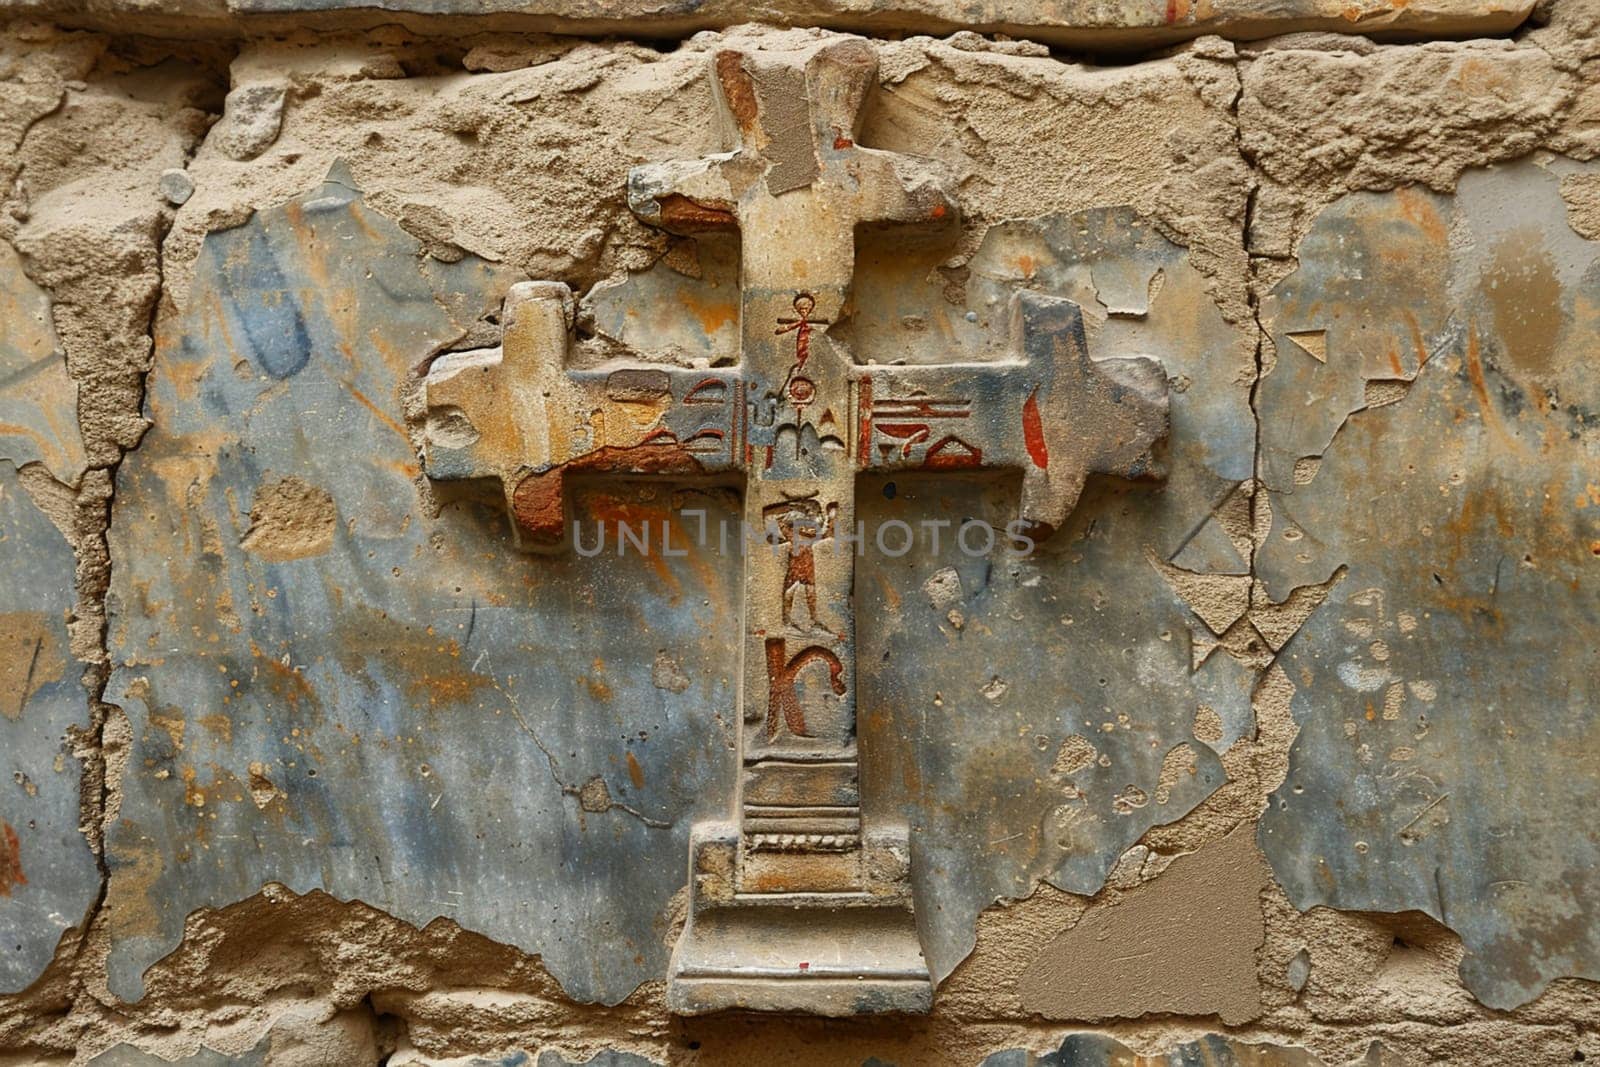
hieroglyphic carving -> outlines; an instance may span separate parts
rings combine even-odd
[[[571,292],[556,283],[523,283],[508,295],[501,349],[446,356],[427,375],[426,467],[431,478],[499,478],[524,545],[553,547],[562,541],[564,476],[584,472],[744,477],[746,526],[766,532],[768,548],[746,553],[740,794],[729,821],[696,825],[690,865],[690,914],[672,964],[669,1004],[679,1013],[737,1008],[841,1013],[927,1009],[933,988],[912,915],[907,828],[862,819],[856,721],[854,581],[856,556],[855,477],[863,470],[1015,469],[1024,475],[1020,517],[1037,537],[1060,527],[1091,472],[1140,477],[1158,473],[1150,450],[1166,430],[1166,381],[1153,360],[1090,361],[1077,305],[1028,292],[1017,297],[1017,358],[996,363],[919,366],[861,365],[825,332],[839,317],[852,279],[857,226],[864,223],[935,224],[955,221],[951,185],[931,163],[857,145],[858,112],[876,77],[876,55],[864,40],[833,41],[796,51],[718,52],[713,62],[720,105],[737,134],[732,152],[635,168],[629,179],[629,205],[644,221],[681,234],[737,229],[742,243],[741,364],[729,370],[623,365],[581,370],[566,366],[573,312]]]

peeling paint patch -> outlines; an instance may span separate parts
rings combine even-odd
[[[242,1053],[226,1054],[210,1048],[202,1048],[192,1054],[173,1060],[160,1057],[127,1044],[114,1046],[89,1060],[90,1067],[179,1067],[265,1067],[271,1039],[263,1038],[255,1047]]]
[[[39,461],[63,484],[76,485],[83,475],[87,461],[78,422],[78,386],[68,373],[65,357],[52,323],[48,296],[26,276],[21,259],[9,243],[0,238],[0,357],[0,458],[20,466]]]
[[[86,839],[79,831],[81,765],[68,748],[67,731],[88,728],[88,699],[69,658],[66,620],[74,602],[75,559],[65,540],[24,491],[13,467],[0,461],[0,624],[0,836],[0,971],[0,994],[21,991],[40,974],[66,930],[80,922],[99,890],[99,875]]]
[[[263,485],[257,492],[249,513],[249,527],[241,541],[241,548],[269,562],[280,563],[316,556],[328,551],[333,545],[337,522],[337,513],[332,496],[325,490],[296,478],[290,477]]]
[[[686,558],[528,560],[471,496],[449,502],[436,520],[416,493],[417,458],[401,419],[403,391],[418,359],[463,337],[502,299],[511,275],[468,255],[453,264],[418,255],[419,244],[336,175],[317,192],[206,238],[187,309],[162,313],[147,404],[155,427],[119,471],[112,527],[111,653],[117,666],[107,694],[125,708],[134,732],[119,821],[109,832],[110,986],[136,1000],[145,968],[176,946],[191,912],[248,898],[268,882],[363,901],[420,927],[439,916],[540,957],[574,998],[615,1003],[666,970],[669,903],[685,881],[689,823],[715,811],[730,785],[734,692],[722,621],[736,598],[737,571],[695,550]],[[651,489],[614,482],[578,488],[573,505],[581,518],[624,511],[660,527],[668,501]],[[686,684],[654,685],[658,648],[669,649]],[[711,502],[708,522],[729,512]]]
[[[1560,161],[1543,168],[1528,162],[1467,173],[1451,199],[1409,192],[1348,197],[1325,212],[1302,248],[1302,270],[1281,286],[1296,307],[1355,308],[1368,336],[1334,335],[1324,372],[1345,383],[1396,372],[1381,366],[1392,349],[1409,384],[1398,402],[1328,419],[1317,436],[1336,428],[1310,478],[1274,485],[1272,531],[1258,557],[1261,581],[1277,591],[1346,570],[1279,660],[1297,688],[1292,708],[1300,727],[1287,778],[1263,816],[1259,840],[1295,905],[1392,912],[1419,909],[1451,927],[1467,947],[1461,978],[1484,1004],[1505,1009],[1530,1001],[1559,976],[1600,977],[1600,831],[1586,814],[1600,805],[1600,673],[1594,670],[1600,621],[1600,570],[1590,546],[1600,535],[1600,514],[1588,494],[1600,461],[1600,387],[1591,356],[1600,346],[1600,247],[1570,229],[1558,182],[1595,169]],[[1269,470],[1317,441],[1282,436],[1324,387],[1286,379],[1262,401]],[[1435,266],[1404,278],[1363,266],[1365,256],[1393,237],[1397,257]],[[1406,219],[1423,199],[1439,223],[1422,234]],[[1363,512],[1361,536],[1349,534],[1353,504]],[[1529,330],[1523,308],[1541,309],[1539,328]]]

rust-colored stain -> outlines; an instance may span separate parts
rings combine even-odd
[[[530,475],[521,481],[513,492],[512,513],[517,524],[538,544],[553,545],[562,541],[564,528],[564,498],[562,468]]]
[[[703,466],[697,457],[675,442],[638,445],[630,448],[604,446],[560,467],[528,476],[513,490],[512,513],[518,524],[537,545],[558,545],[564,537],[564,475],[569,472],[640,474],[690,474],[702,472]]]
[[[757,103],[753,84],[749,74],[744,68],[741,53],[731,50],[724,50],[716,55],[714,62],[716,75],[724,93],[728,107],[741,129],[752,129],[757,119]]]
[[[21,866],[20,855],[20,843],[16,832],[9,823],[0,823],[0,853],[0,897],[10,897],[13,889],[28,883]]]
[[[301,672],[273,657],[265,655],[256,649],[256,662],[258,669],[251,681],[263,683],[273,698],[294,717],[298,718],[314,712],[320,719],[321,703],[315,691]]]
[[[341,617],[334,629],[333,644],[341,664],[352,673],[402,680],[408,697],[431,707],[467,703],[484,689],[494,687],[494,678],[473,671],[463,658],[460,644],[454,639],[435,636],[430,628],[424,629],[408,625],[381,612],[368,609]]]
[[[699,203],[681,194],[667,194],[658,198],[661,222],[663,226],[679,232],[698,232],[737,229],[737,221],[734,213],[724,208]]]
[[[596,492],[586,498],[588,514],[602,526],[606,539],[604,554],[641,555],[675,604],[682,593],[682,583],[664,546],[670,546],[672,557],[687,549],[692,542],[688,531],[682,525],[677,514],[666,507],[619,497],[606,492]],[[702,560],[691,563],[703,582],[712,576],[707,563]],[[648,543],[649,550],[641,553],[635,540]],[[591,537],[599,538],[600,532],[589,531],[584,534],[585,540]],[[627,537],[623,535],[622,526],[627,526]]]
[[[465,703],[475,694],[484,688],[492,685],[492,681],[482,675],[457,670],[441,674],[424,673],[410,686],[413,693],[426,693],[431,705]]]
[[[1389,368],[1394,378],[1399,379],[1405,378],[1405,372],[1400,355],[1397,340],[1392,336],[1387,339],[1386,351],[1385,353]]]
[[[1428,362],[1430,354],[1420,326],[1415,315],[1409,310],[1403,310],[1403,314],[1405,318],[1412,345],[1417,361],[1418,372]]]
[[[185,765],[181,771],[181,777],[184,784],[185,803],[191,807],[202,808],[206,805],[206,793],[204,787],[197,784],[198,772],[192,765]]]
[[[1481,364],[1478,333],[1475,326],[1470,330],[1465,355],[1465,364],[1476,397],[1486,421],[1491,415],[1491,404]]]
[[[341,386],[347,390],[353,398],[365,408],[383,425],[395,433],[409,444],[409,438],[404,427],[381,407],[376,404],[350,381],[346,379],[339,379]]]
[[[643,770],[639,762],[633,753],[630,751],[626,753],[626,762],[628,774],[632,785],[637,789],[643,788],[645,781]]]
[[[1023,405],[1022,426],[1026,449],[1033,463],[1040,469],[1048,468],[1049,457],[1036,393],[1030,395]]]
[[[698,323],[708,337],[718,332],[722,327],[736,320],[738,309],[737,302],[732,299],[711,301],[699,299],[695,293],[689,290],[684,290],[680,299],[683,306]]]
[[[1448,238],[1448,229],[1434,204],[1429,198],[1410,187],[1403,187],[1394,193],[1402,215],[1420,230],[1432,242],[1441,246],[1446,245]]]
[[[232,720],[228,715],[217,713],[199,717],[198,722],[213,737],[224,744],[232,744]]]

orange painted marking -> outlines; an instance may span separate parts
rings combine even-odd
[[[1022,426],[1026,448],[1031,459],[1038,468],[1045,470],[1048,466],[1048,450],[1042,427],[1042,422],[1035,393],[1030,394],[1023,407]]]
[[[27,879],[22,870],[20,859],[20,843],[16,832],[9,823],[0,822],[0,898],[10,897],[13,887],[27,885]]]

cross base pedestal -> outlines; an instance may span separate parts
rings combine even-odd
[[[872,827],[855,850],[834,854],[844,869],[855,871],[850,885],[821,891],[744,892],[744,869],[754,855],[763,866],[783,863],[782,853],[750,852],[735,823],[701,823],[694,826],[691,855],[689,916],[671,962],[667,1006],[675,1014],[692,1015],[727,1010],[804,1013],[831,1016],[892,1012],[925,1013],[931,1009],[933,984],[918,938],[910,891],[908,834],[905,826]]]

